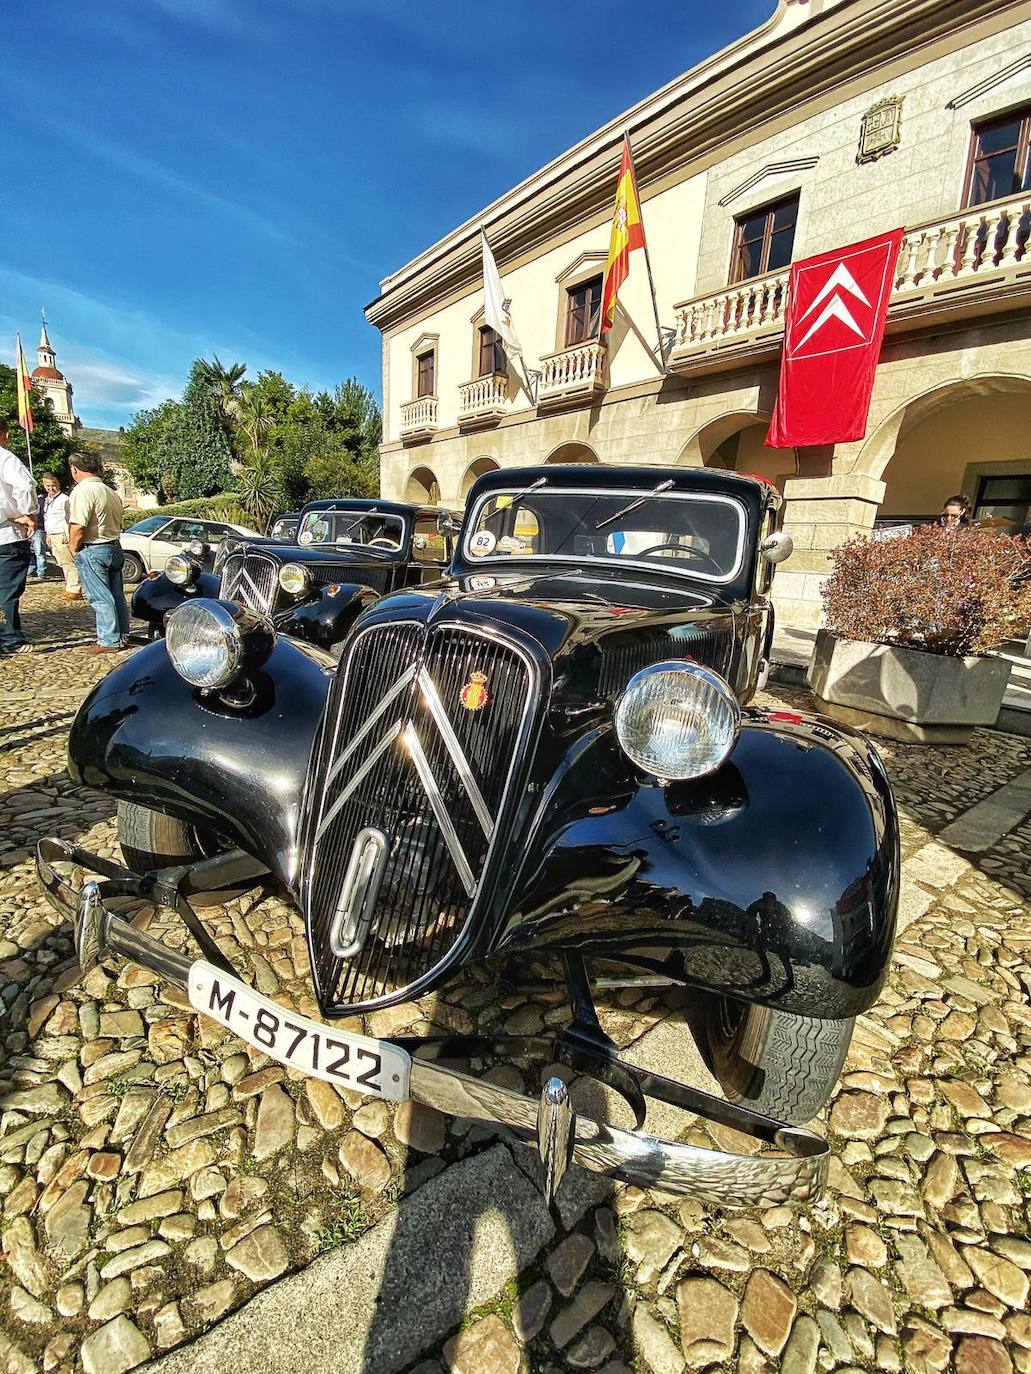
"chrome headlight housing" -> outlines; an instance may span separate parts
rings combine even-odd
[[[620,747],[638,767],[663,780],[684,780],[704,776],[719,768],[733,749],[740,727],[740,705],[728,684],[715,672],[698,664],[671,660],[650,666],[632,677],[616,706],[615,728]]]
[[[186,586],[193,582],[201,570],[199,562],[189,555],[180,553],[172,555],[166,560],[165,569],[166,576],[177,586]]]
[[[286,592],[293,595],[300,595],[307,591],[311,584],[311,575],[308,569],[299,563],[287,563],[282,566],[278,575],[279,585]]]
[[[189,553],[194,557],[198,559],[203,559],[207,551],[207,545],[205,541],[201,539],[195,539],[190,541],[188,548]]]
[[[183,679],[196,687],[214,690],[227,686],[246,671],[259,667],[267,658],[275,643],[275,631],[267,620],[250,609],[230,602],[202,598],[179,606],[168,615],[166,622],[166,648],[173,665]]]

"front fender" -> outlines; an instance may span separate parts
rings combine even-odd
[[[277,630],[300,640],[314,645],[328,652],[341,645],[358,617],[380,598],[380,594],[367,586],[356,584],[342,584],[332,587],[321,587],[313,599],[293,606],[273,617]]]
[[[220,594],[220,578],[208,573],[201,572],[194,583],[186,587],[173,583],[164,572],[150,577],[138,584],[131,601],[132,616],[147,621],[152,637],[164,636],[165,619],[168,614],[186,601],[205,597],[217,600]]]
[[[894,801],[880,759],[864,739],[815,718],[750,710],[731,758],[718,772],[698,782],[664,785],[633,775],[609,728],[597,730],[568,754],[558,777],[542,802],[496,948],[564,948],[667,972],[681,981],[800,1014],[830,1018],[853,1017],[873,1003],[886,975],[894,933],[899,879],[898,824]]]
[[[309,651],[279,640],[265,666],[253,675],[254,698],[245,709],[231,707],[214,694],[206,696],[185,682],[172,667],[163,639],[137,652],[99,683],[78,711],[69,736],[69,771],[74,780],[123,800],[155,809],[210,831],[265,863],[289,888],[293,885],[297,868],[300,807],[312,745],[322,717],[332,672]]]

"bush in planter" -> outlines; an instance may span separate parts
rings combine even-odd
[[[950,532],[935,526],[925,526],[904,538],[883,540],[854,539],[842,545],[832,554],[834,570],[823,589],[828,629],[843,638],[893,644],[954,657],[986,655],[1007,638],[1024,633],[1031,616],[1031,580],[1014,581],[1031,567],[1031,542],[974,526]]]

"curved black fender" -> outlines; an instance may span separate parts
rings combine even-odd
[[[724,767],[699,782],[663,784],[634,773],[607,726],[592,732],[571,749],[537,809],[521,871],[507,899],[491,948],[565,948],[665,972],[680,981],[800,1014],[829,1018],[852,1017],[872,1005],[886,975],[894,936],[899,878],[898,819],[888,780],[876,752],[862,737],[813,717],[783,712],[747,711],[736,747]]]
[[[147,577],[136,588],[131,600],[131,611],[133,616],[146,621],[152,638],[163,637],[166,616],[184,602],[202,597],[218,599],[220,592],[220,578],[209,573],[201,572],[190,586],[184,586],[173,583],[165,573]]]
[[[381,594],[364,585],[347,583],[319,588],[313,599],[297,604],[273,617],[276,630],[329,652],[339,649],[354,623],[362,613],[380,599]]]
[[[232,688],[248,704],[233,706],[214,692],[206,696],[185,682],[172,667],[163,639],[140,650],[104,678],[80,707],[69,736],[69,771],[74,780],[189,822],[250,853],[291,888],[296,876],[301,803],[312,745],[321,720],[334,666],[313,651],[288,643],[277,643],[264,667],[252,675],[247,693]]]

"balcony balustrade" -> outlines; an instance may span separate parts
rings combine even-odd
[[[507,374],[495,372],[459,385],[458,425],[464,430],[497,423],[510,409]]]
[[[607,348],[598,341],[588,341],[541,358],[541,375],[537,399],[539,409],[586,401],[607,386],[608,360]]]
[[[438,399],[434,396],[425,396],[401,405],[400,437],[404,443],[412,443],[429,439],[438,430]]]
[[[1015,295],[1031,291],[1031,195],[1025,194],[908,229],[904,237],[889,303],[888,329],[901,328],[927,315],[987,309],[1018,305]],[[675,372],[705,371],[730,364],[736,357],[745,362],[780,349],[787,307],[789,272],[786,268],[674,306],[679,324],[668,367]]]

